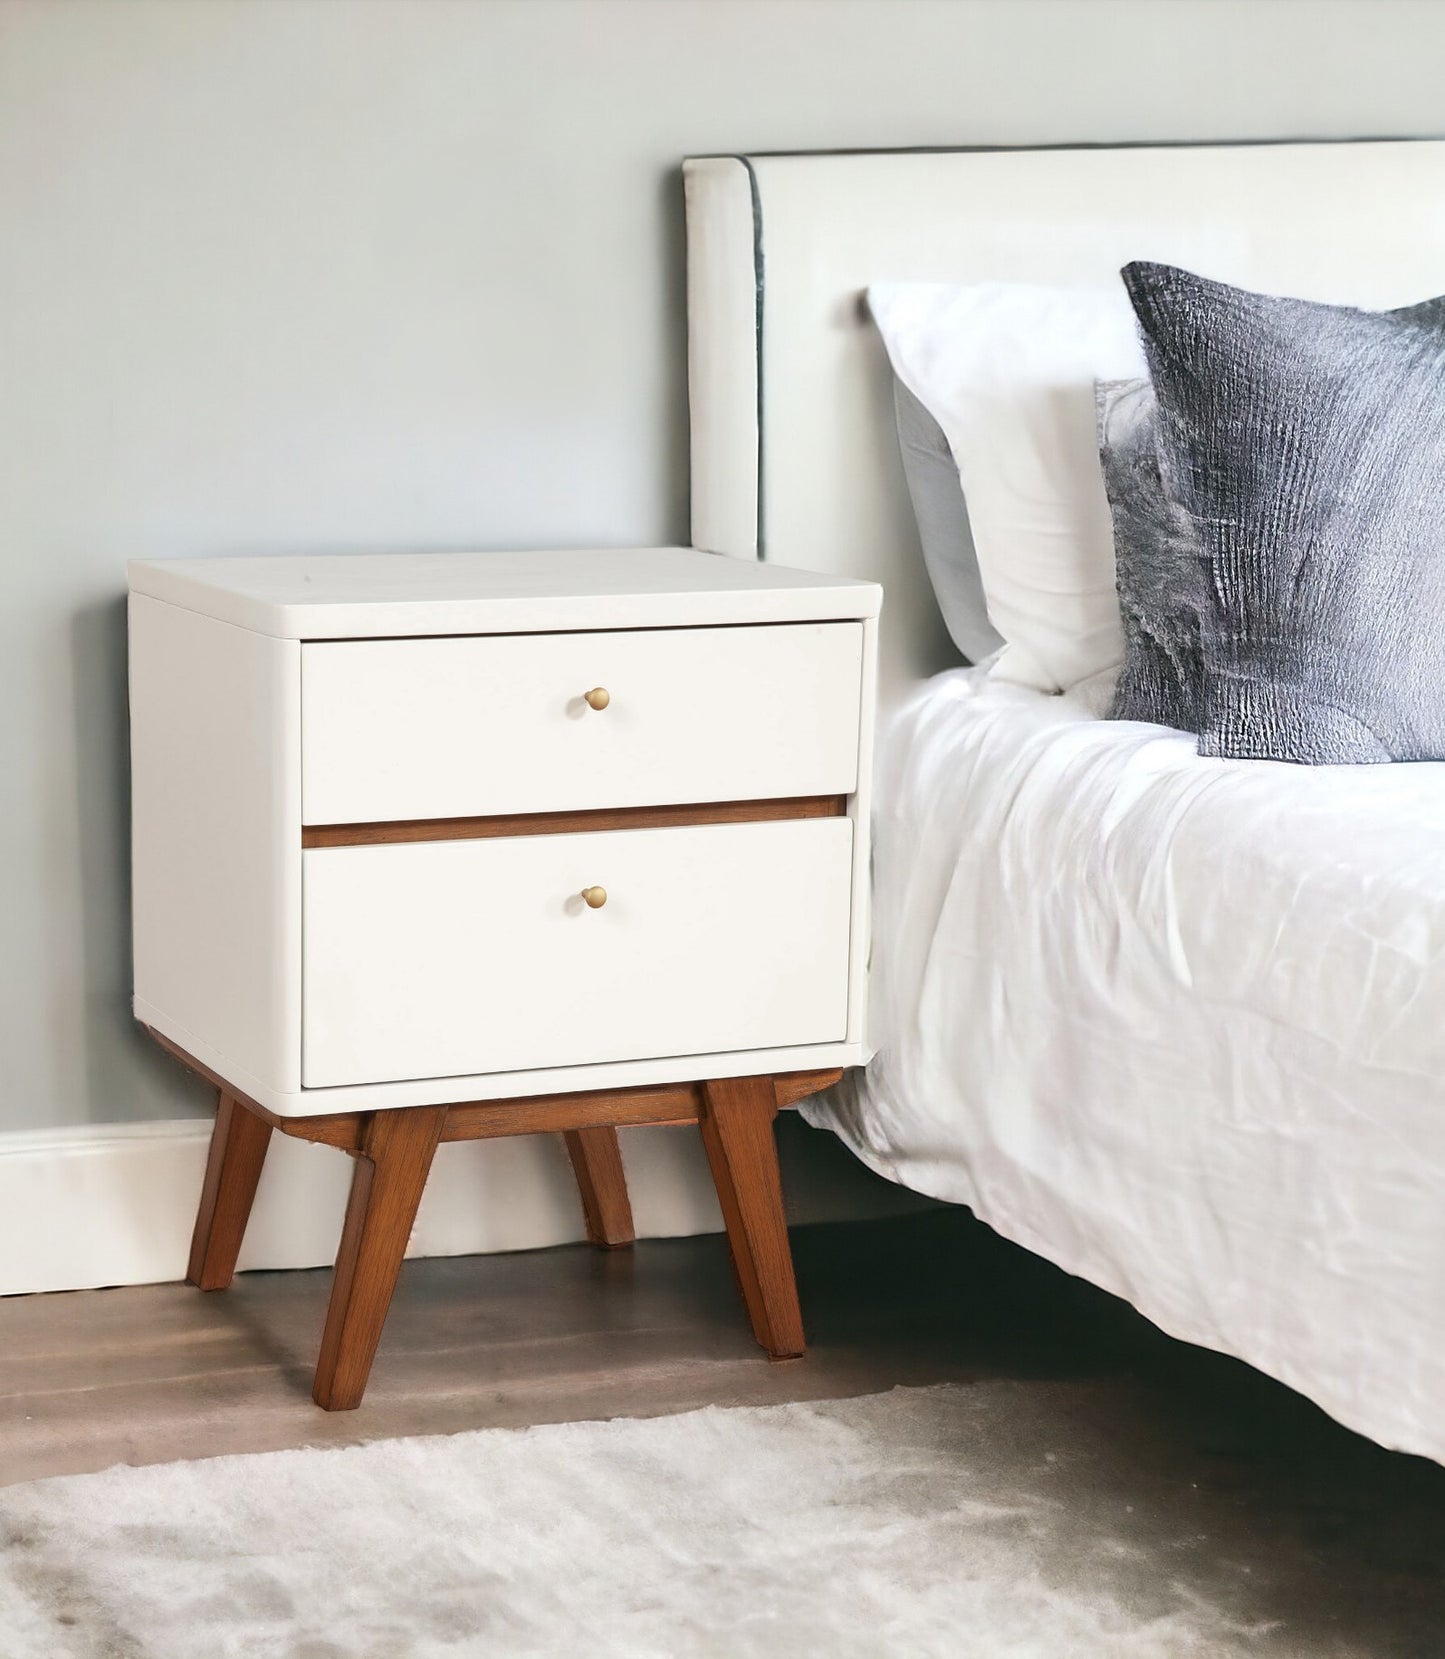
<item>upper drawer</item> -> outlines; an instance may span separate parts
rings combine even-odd
[[[692,629],[319,642],[302,646],[303,821],[314,825],[852,793],[857,782],[863,625],[842,622]],[[590,708],[584,695],[595,687],[607,690],[606,707]]]

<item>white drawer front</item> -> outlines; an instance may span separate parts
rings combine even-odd
[[[312,825],[850,793],[856,785],[863,625],[846,622],[749,627],[308,643],[303,648],[303,817]],[[604,687],[611,700],[601,712],[587,706],[583,694]]]
[[[842,1039],[846,1028],[852,824],[841,818],[317,849],[304,853],[304,1086],[315,1087],[815,1043]],[[591,885],[606,889],[606,904],[590,910],[579,895]]]

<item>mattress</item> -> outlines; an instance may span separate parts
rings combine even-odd
[[[1053,698],[962,669],[932,679],[894,721],[879,756],[871,1006],[876,1059],[806,1111],[879,1171],[926,1194],[966,1204],[1001,1234],[1129,1301],[1172,1335],[1235,1355],[1308,1395],[1339,1420],[1389,1446],[1445,1460],[1445,764],[1321,768],[1199,759],[1190,738],[1157,727],[1099,720],[1096,689]]]

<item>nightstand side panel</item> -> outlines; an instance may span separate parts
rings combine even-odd
[[[875,754],[879,629],[877,617],[864,622],[859,718],[859,750],[856,789],[849,802],[849,815],[853,823],[853,884],[850,945],[848,1043],[862,1046],[866,1058],[871,1058],[873,1046],[869,1039],[868,992],[871,945],[871,825]]]
[[[300,842],[300,648],[133,592],[129,600],[135,1014],[244,1089],[249,1081],[271,1092],[300,1088],[301,849]]]

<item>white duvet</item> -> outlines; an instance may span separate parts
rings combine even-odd
[[[1099,721],[1086,693],[1054,698],[960,670],[932,680],[894,725],[882,753],[876,814],[872,1035],[879,1051],[866,1073],[808,1110],[875,1168],[917,1190],[968,1205],[997,1231],[1129,1301],[1171,1334],[1235,1355],[1304,1392],[1340,1420],[1389,1446],[1445,1460],[1445,764],[1325,768],[1198,759],[1191,739],[1153,727]]]

